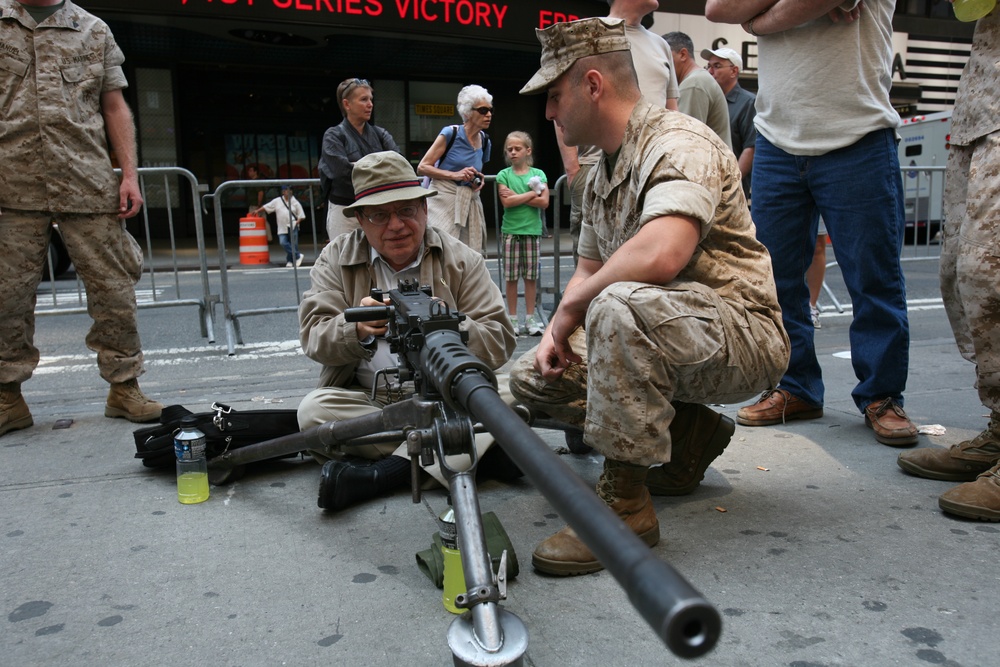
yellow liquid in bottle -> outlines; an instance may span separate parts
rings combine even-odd
[[[955,16],[959,21],[968,22],[973,22],[989,14],[996,7],[996,0],[955,0],[953,7]]]
[[[460,551],[443,546],[442,551],[444,566],[444,575],[442,601],[445,608],[453,614],[460,614],[465,611],[455,606],[455,599],[457,595],[466,593],[466,585]]]
[[[200,473],[196,472],[182,473],[177,478],[177,489],[179,502],[185,504],[194,504],[203,502],[209,498],[209,484],[207,472]]]

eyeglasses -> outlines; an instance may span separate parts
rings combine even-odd
[[[411,205],[402,207],[393,211],[387,211],[381,210],[369,213],[362,211],[363,216],[367,219],[370,224],[381,227],[386,225],[390,222],[392,215],[396,215],[401,221],[407,222],[415,220],[420,209],[418,206]]]
[[[717,70],[726,67],[735,68],[735,65],[731,64],[727,64],[719,62],[711,63],[706,65],[706,70]]]
[[[477,107],[473,108],[473,110],[484,116],[493,113],[493,107],[487,106]]]

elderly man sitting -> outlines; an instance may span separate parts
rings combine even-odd
[[[343,212],[360,220],[360,229],[333,239],[321,253],[310,273],[311,285],[299,307],[301,345],[306,355],[323,365],[319,388],[306,395],[298,409],[299,427],[304,429],[327,422],[357,417],[382,409],[391,399],[383,382],[376,387],[376,372],[397,365],[384,338],[387,321],[347,322],[343,312],[349,307],[382,305],[369,296],[373,287],[387,291],[406,278],[431,287],[434,296],[468,316],[461,326],[469,332],[468,349],[494,370],[505,364],[517,343],[499,290],[492,281],[481,255],[461,242],[427,225],[427,198],[437,194],[435,190],[422,188],[412,166],[398,152],[375,152],[357,161],[352,173],[356,201]],[[405,444],[352,448],[348,455],[324,462],[318,504],[326,510],[337,510],[387,492],[409,481],[409,460]],[[476,448],[481,457],[494,440],[487,434],[476,436]],[[437,464],[424,470],[442,484],[446,482]],[[460,468],[464,457],[449,457],[450,466]],[[322,452],[312,452],[319,462],[327,458]],[[489,457],[481,461],[484,470],[492,464]],[[369,398],[375,386],[376,400]]]

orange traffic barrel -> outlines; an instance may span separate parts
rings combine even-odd
[[[248,216],[240,219],[239,227],[240,231],[240,264],[251,265],[270,264],[270,252],[267,239],[266,219],[256,216]]]

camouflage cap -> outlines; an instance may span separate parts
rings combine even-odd
[[[543,30],[536,28],[536,36],[542,46],[540,68],[520,91],[521,94],[534,94],[543,92],[573,65],[578,59],[589,56],[618,51],[631,50],[626,35],[624,21],[619,19],[601,18],[589,18],[569,22],[557,23]]]

